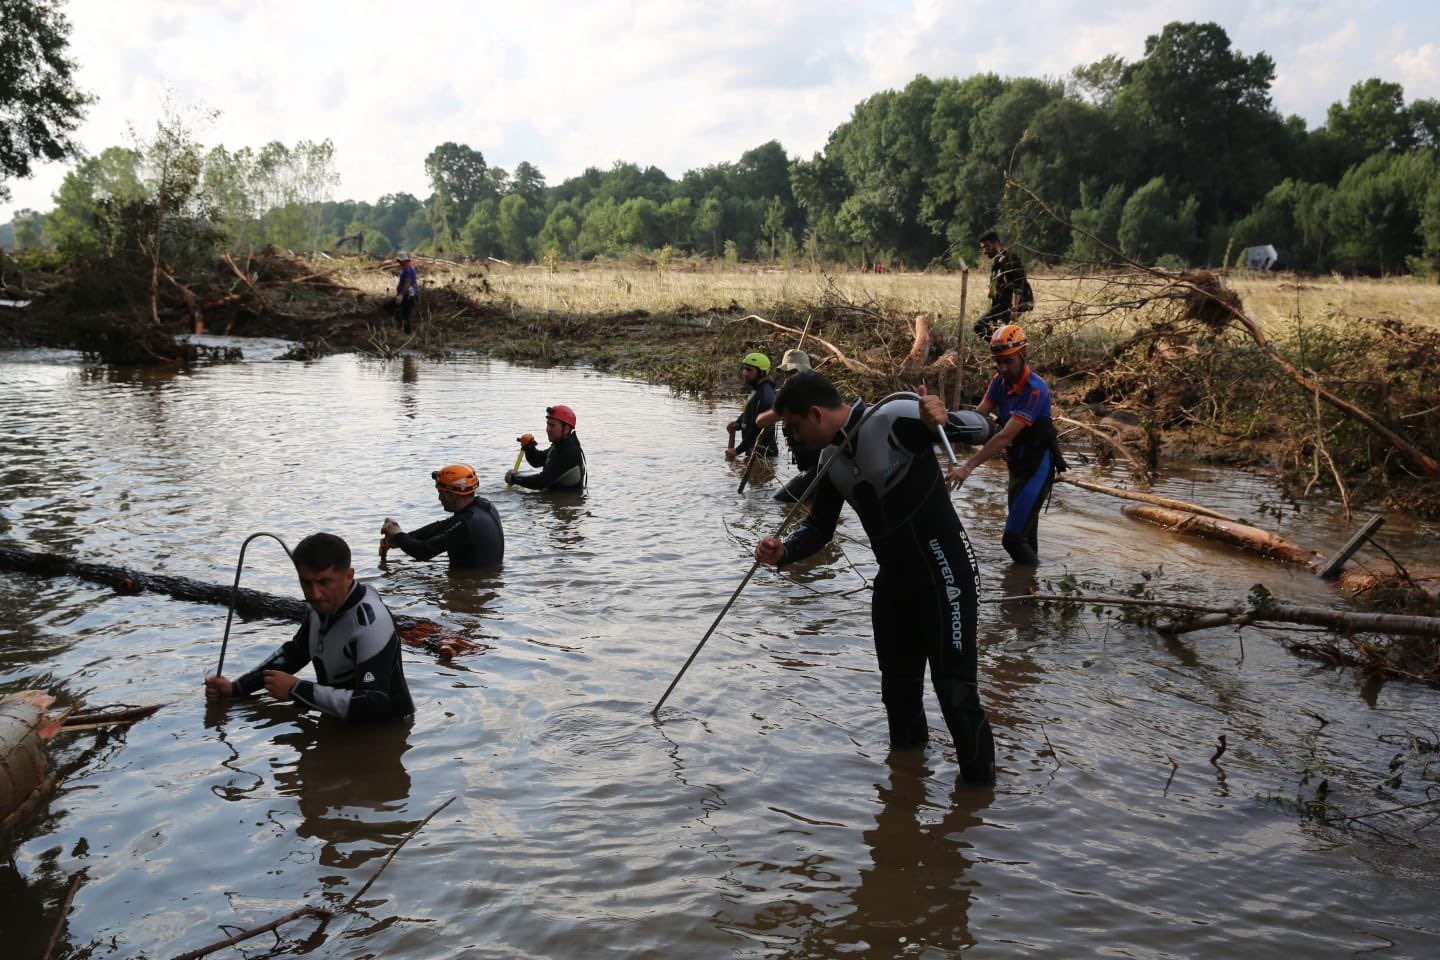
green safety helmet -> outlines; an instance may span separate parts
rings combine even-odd
[[[765,354],[758,352],[753,352],[746,355],[742,360],[742,365],[754,367],[763,374],[768,374],[771,366],[771,361]]]

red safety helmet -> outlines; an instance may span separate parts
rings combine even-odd
[[[546,409],[546,414],[547,418],[552,418],[558,421],[569,425],[572,429],[576,427],[576,416],[573,410],[568,406],[562,404],[548,407]]]
[[[437,489],[462,496],[474,494],[478,488],[478,477],[472,465],[457,462],[432,473]]]
[[[992,357],[1002,357],[1011,355],[1024,349],[1029,345],[1022,328],[1015,324],[1006,324],[997,329],[993,335],[990,344],[990,350]]]

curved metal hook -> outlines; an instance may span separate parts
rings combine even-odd
[[[266,532],[256,532],[247,537],[242,543],[240,550],[230,597],[230,601],[219,660],[214,675],[218,676],[222,674],[237,597],[239,585],[246,549],[252,540],[261,537],[269,537],[277,541],[289,558],[293,559],[290,549],[278,535]]]

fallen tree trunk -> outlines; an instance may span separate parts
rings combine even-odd
[[[1166,508],[1187,511],[1199,515],[1234,523],[1238,522],[1232,517],[1202,506],[1159,496],[1119,489],[1061,475],[1057,478],[1057,482],[1067,483],[1086,490]]]
[[[177,599],[230,606],[233,587],[172,576],[140,573],[116,566],[86,562],[53,554],[0,547],[0,569],[49,576],[71,576],[104,585],[126,594],[149,592],[166,594]],[[430,620],[392,614],[402,640],[411,646],[423,647],[444,657],[485,646],[468,640]],[[264,618],[300,620],[308,614],[309,607],[304,601],[270,594],[246,588],[239,588],[234,591],[234,611],[247,620]]]
[[[1319,554],[1300,547],[1274,534],[1245,524],[1152,505],[1134,505],[1122,507],[1122,513],[1128,517],[1153,523],[1181,533],[1217,540],[1250,551],[1266,558],[1313,567],[1324,559]]]

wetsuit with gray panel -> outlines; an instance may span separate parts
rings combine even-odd
[[[861,520],[879,564],[872,600],[872,625],[892,748],[922,747],[929,739],[922,697],[926,665],[966,779],[984,780],[993,769],[993,737],[978,696],[976,647],[978,572],[973,550],[949,497],[934,450],[935,433],[920,420],[918,401],[899,399],[878,408],[863,424],[865,405],[856,402],[841,433],[821,453],[822,476],[809,517],[785,543],[784,564],[811,556],[833,537],[841,505],[848,502]],[[988,428],[966,422],[967,429],[988,434]]]

